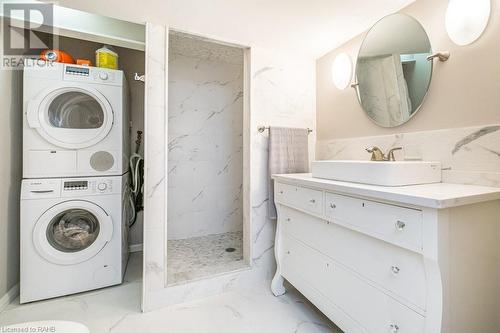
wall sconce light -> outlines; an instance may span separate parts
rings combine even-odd
[[[452,41],[456,44],[462,46],[470,44],[477,40],[485,30],[488,23],[491,11],[491,0],[450,0],[447,8],[445,22],[447,32]]]
[[[332,75],[332,80],[334,84],[338,89],[343,90],[347,88],[351,82],[353,69],[351,58],[348,54],[343,52],[337,55],[332,64],[332,69],[331,67]]]

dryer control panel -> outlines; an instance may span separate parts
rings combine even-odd
[[[77,66],[71,66],[67,65],[65,68],[65,74],[73,75],[86,76],[88,77],[90,73],[90,69],[89,67]]]
[[[68,64],[64,64],[63,79],[66,81],[82,82],[91,83],[96,83],[108,85],[123,85],[123,72],[120,70],[115,70],[104,68],[93,67],[78,65]]]

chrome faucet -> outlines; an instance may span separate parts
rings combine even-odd
[[[403,149],[401,148],[403,147],[397,147],[390,149],[386,156],[379,147],[376,146],[374,146],[366,149],[367,152],[372,154],[371,157],[371,161],[395,161],[394,151]]]

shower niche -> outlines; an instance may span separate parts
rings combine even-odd
[[[245,49],[218,43],[186,34],[171,31],[169,35],[168,75],[168,194],[167,241],[167,285],[175,285],[245,268],[247,264],[244,258],[243,213],[244,103],[244,57]]]

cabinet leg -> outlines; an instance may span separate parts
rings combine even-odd
[[[286,293],[286,290],[284,286],[284,278],[277,272],[273,279],[271,283],[271,289],[272,293],[276,296],[280,296]]]
[[[276,296],[280,296],[286,293],[286,290],[284,286],[284,279],[281,274],[281,229],[282,227],[280,219],[278,217],[275,239],[275,245],[274,250],[277,268],[275,275],[271,283],[271,289],[272,293]],[[280,215],[280,206],[277,204],[278,216]]]

